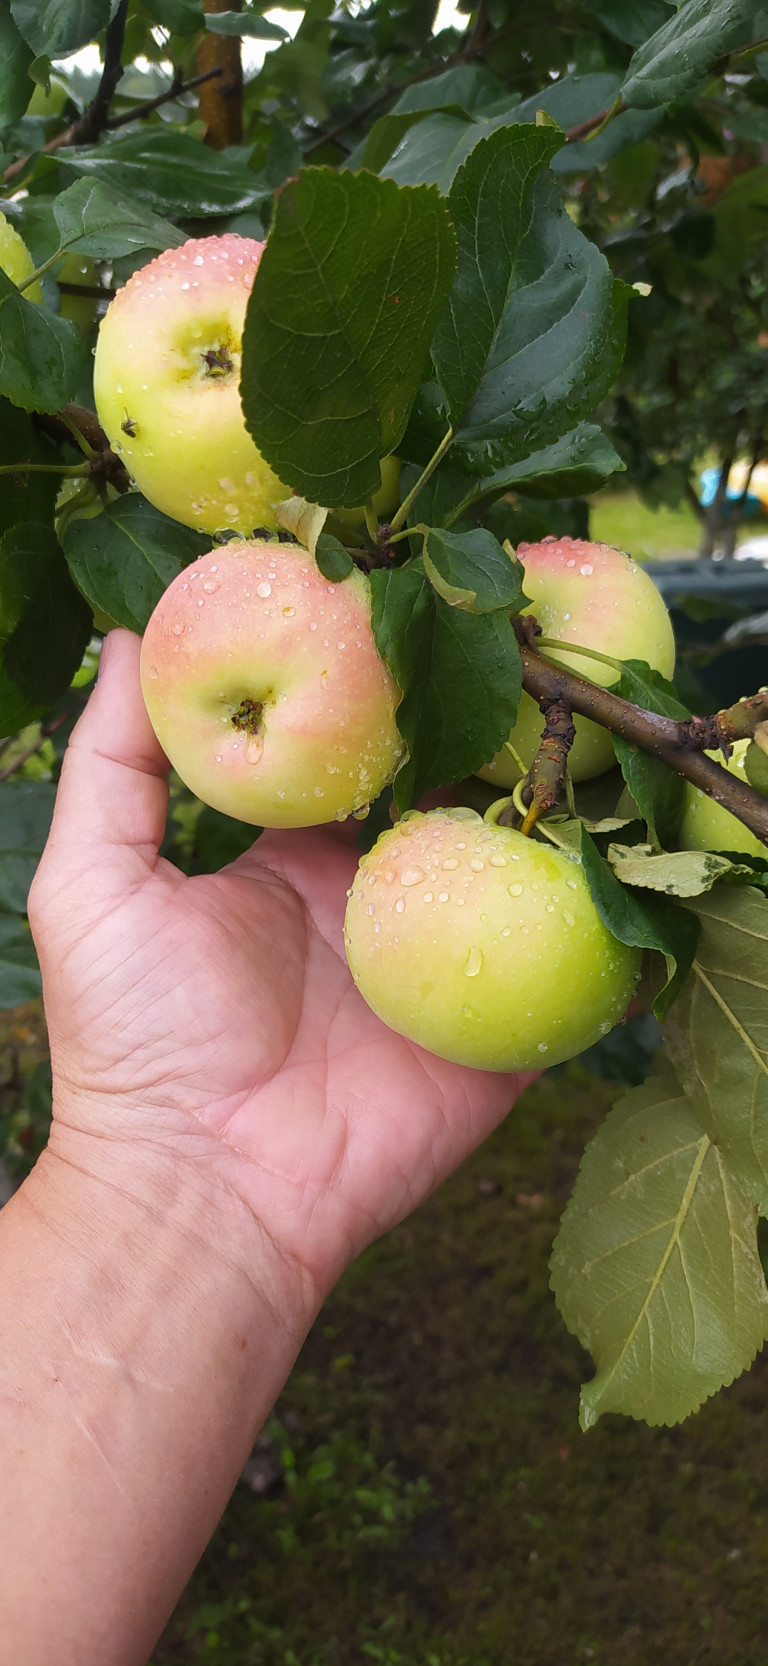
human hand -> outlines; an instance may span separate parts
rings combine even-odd
[[[144,709],[138,678],[139,641],[119,630],[105,644],[102,674],[69,746],[49,841],[30,898],[30,915],[42,965],[54,1078],[54,1123],[50,1150],[75,1155],[76,1162],[129,1187],[140,1155],[207,1178],[216,1204],[258,1222],[281,1256],[301,1269],[321,1296],[359,1249],[416,1206],[498,1123],[531,1076],[502,1076],[450,1065],[388,1030],[362,1001],[347,967],[341,935],[346,894],[358,855],[349,828],[264,833],[251,850],[218,874],[188,878],[157,854],[165,828],[167,766]]]

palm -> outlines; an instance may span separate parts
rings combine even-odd
[[[76,909],[46,902],[42,929],[44,970],[53,957],[67,968],[46,990],[54,1055],[90,1128],[108,1102],[108,1131],[126,1138],[162,1137],[180,1153],[209,1154],[286,1252],[297,1256],[323,1279],[417,1202],[489,1132],[512,1102],[522,1082],[449,1065],[392,1033],[370,1012],[352,983],[342,949],[344,898],[356,866],[356,848],[342,831],[265,834],[251,851],[219,875],[186,879],[138,839],[127,855],[92,874],[93,853],[68,848],[69,876],[80,896]],[[61,837],[53,839],[54,857],[66,848]]]

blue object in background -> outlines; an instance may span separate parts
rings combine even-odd
[[[700,501],[703,507],[707,508],[714,502],[720,478],[720,470],[716,467],[710,467],[701,472],[700,479]],[[763,506],[759,498],[748,490],[743,512],[744,519],[752,518],[763,510]],[[729,503],[741,498],[741,491],[729,483],[726,492],[726,500],[724,512],[727,517]]]

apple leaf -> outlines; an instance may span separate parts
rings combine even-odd
[[[491,612],[498,609],[519,613],[529,599],[523,593],[523,569],[521,563],[506,551],[489,530],[480,527],[457,535],[430,527],[425,534],[422,558],[425,573],[434,589],[450,605],[477,614]]]
[[[39,997],[42,991],[42,982],[34,944],[30,933],[24,922],[16,915],[0,915],[0,1009],[9,1010]]]
[[[104,513],[92,520],[72,519],[62,535],[66,559],[77,586],[93,605],[117,623],[141,634],[163,592],[182,569],[210,549],[210,536],[193,530],[165,516],[138,493],[129,493],[112,503]]]
[[[212,32],[230,36],[237,36],[267,40],[284,40],[290,38],[285,28],[254,12],[223,11],[218,13],[206,13],[205,18],[205,27]]]
[[[572,224],[547,165],[562,136],[551,129],[523,124],[501,128],[478,143],[454,179],[448,203],[459,246],[458,268],[449,305],[438,324],[431,353],[455,433],[452,462],[482,476],[498,470],[555,441],[591,412],[610,387],[623,358],[627,289],[614,279],[604,255]]]
[[[754,887],[718,887],[716,891],[685,907],[701,926],[693,967],[664,1026],[665,1049],[704,1126],[749,1197],[768,1216],[768,976],[768,899]]]
[[[119,0],[11,0],[11,11],[19,31],[37,56],[62,57],[73,53],[89,43],[107,26],[117,9]]]
[[[329,533],[321,533],[317,539],[314,552],[317,565],[323,576],[332,582],[339,582],[348,577],[354,566],[352,558],[344,545]]]
[[[0,732],[10,735],[50,709],[70,685],[82,659],[92,631],[91,611],[74,586],[52,527],[31,522],[9,529],[0,541]]]
[[[749,38],[748,24],[762,9],[764,0],[687,0],[669,20],[636,50],[630,62],[621,92],[622,103],[628,106],[643,109],[672,102],[686,95],[703,80],[719,59],[737,45],[745,44]]]
[[[753,870],[745,864],[736,864],[720,853],[704,851],[683,851],[655,854],[648,845],[632,845],[610,844],[606,858],[622,884],[655,890],[677,897],[694,897],[710,890],[721,879],[739,879],[750,884],[754,878]]]
[[[23,521],[53,522],[55,504],[61,478],[55,473],[25,474],[22,469],[4,477],[0,494],[0,534]],[[5,399],[0,399],[0,447],[4,463],[41,462],[56,462],[58,455],[55,450],[35,428],[28,415]]]
[[[48,834],[57,788],[52,782],[12,779],[4,782],[0,794],[0,911],[25,914],[29,889]]]
[[[768,1298],[758,1250],[756,1211],[731,1171],[724,1152],[711,1140],[668,1066],[663,1073],[630,1092],[610,1113],[587,1148],[555,1243],[551,1265],[552,1289],[565,1322],[594,1357],[598,1375],[581,1389],[581,1427],[591,1428],[604,1412],[620,1412],[655,1425],[678,1423],[749,1366],[768,1335]]]
[[[435,323],[452,281],[455,261],[454,236],[445,207],[432,187],[403,190],[374,176],[311,167],[285,186],[277,198],[274,220],[251,292],[244,331],[241,394],[247,428],[274,471],[308,498],[335,507],[364,503],[380,484],[380,459],[396,450],[405,428]]]
[[[768,723],[764,723],[758,726],[762,734],[756,734],[747,747],[744,760],[744,770],[748,783],[764,794],[768,796]]]
[[[242,162],[203,145],[191,135],[162,124],[132,132],[104,135],[96,147],[62,148],[57,155],[74,173],[100,180],[118,196],[144,201],[157,215],[195,219],[239,213],[260,206],[270,194],[262,181]]]
[[[75,247],[79,254],[98,259],[110,259],[144,249],[163,250],[178,246],[185,241],[185,235],[169,222],[155,214],[141,202],[124,196],[119,198],[99,182],[82,177],[60,194],[53,202],[53,212],[63,245]]]
[[[76,392],[88,364],[88,351],[80,332],[74,324],[57,316],[40,305],[26,299],[0,268],[0,394],[27,411],[57,413]]]
[[[376,569],[371,573],[373,631],[378,648],[404,695],[397,711],[397,725],[409,748],[409,757],[394,780],[394,796],[399,809],[406,809],[427,791],[465,778],[495,754],[509,735],[516,716],[522,684],[522,667],[512,625],[503,611],[476,615],[446,604],[416,567],[390,570]]]
[[[637,897],[632,889],[620,883],[609,864],[601,855],[583,823],[566,824],[575,829],[574,846],[580,854],[593,902],[604,924],[622,943],[662,953],[666,960],[667,980],[653,1002],[653,1010],[657,1018],[662,1019],[677,996],[692,963],[698,935],[698,926],[694,917],[685,909],[653,899]]]
[[[664,846],[673,844],[684,808],[686,788],[685,781],[661,760],[642,752],[623,737],[613,734],[614,750],[628,789],[655,840]],[[680,701],[672,685],[643,661],[626,661],[615,691],[620,697],[656,713],[679,720],[691,716],[687,709]]]
[[[17,121],[25,112],[32,94],[32,85],[27,76],[35,54],[23,38],[13,18],[8,0],[0,0],[0,108],[3,128]]]

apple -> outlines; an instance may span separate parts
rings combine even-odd
[[[768,861],[768,847],[761,841],[736,817],[701,790],[687,782],[685,806],[678,834],[678,842],[681,849],[735,852],[761,857]],[[725,765],[729,772],[746,783],[747,779],[745,763],[750,740],[736,741],[730,760]],[[724,760],[719,750],[706,754],[722,764]]]
[[[531,603],[524,611],[535,615],[545,637],[593,649],[617,659],[641,659],[668,678],[674,671],[675,647],[672,627],[664,601],[646,570],[625,554],[605,544],[552,535],[535,544],[519,544],[517,552],[524,565],[524,590]],[[576,738],[568,758],[573,780],[588,780],[611,767],[615,759],[611,736],[604,728],[582,717],[575,718]],[[510,740],[528,769],[538,748],[544,722],[537,703],[524,692]],[[614,668],[559,649],[547,649],[547,657],[604,688],[618,681]],[[506,747],[476,773],[499,787],[510,788],[521,776]]]
[[[373,494],[371,502],[374,515],[380,523],[389,521],[400,504],[399,487],[401,460],[396,456],[389,456],[381,460],[381,484],[378,490]],[[361,528],[365,525],[365,505],[352,508],[339,508],[332,511],[333,517],[354,530]]]
[[[99,302],[94,296],[60,293],[59,310],[61,316],[75,323],[84,336],[90,335],[96,321]],[[56,273],[57,282],[90,287],[98,285],[98,270],[93,260],[71,252],[64,259]]]
[[[389,1027],[445,1059],[487,1070],[520,1070],[559,1063],[591,1045],[623,1016],[639,975],[641,951],[621,944],[603,925],[594,906],[579,858],[508,828],[487,825],[474,811],[463,809],[413,813],[383,834],[361,862],[348,901],[345,925],[346,954],[355,981],[367,1003]]]
[[[180,248],[166,251],[135,273],[113,299],[102,321],[97,342],[94,371],[94,393],[99,419],[112,445],[149,501],[175,520],[209,533],[229,528],[247,535],[259,527],[276,528],[274,505],[291,494],[264,461],[245,428],[239,392],[241,345],[246,306],[264,244],[229,233],[185,242]]]
[[[21,236],[0,210],[0,266],[13,283],[18,284],[29,278],[35,269],[35,261]],[[25,298],[36,303],[43,303],[42,283],[38,280],[24,291]]]
[[[148,623],[141,654],[142,687],[149,716],[163,748],[182,780],[203,802],[235,818],[261,826],[292,827],[315,825],[361,812],[392,777],[405,751],[394,720],[400,692],[378,653],[370,624],[370,582],[357,568],[340,584],[327,581],[308,552],[295,545],[242,541],[215,549],[178,574],[162,597]]]

